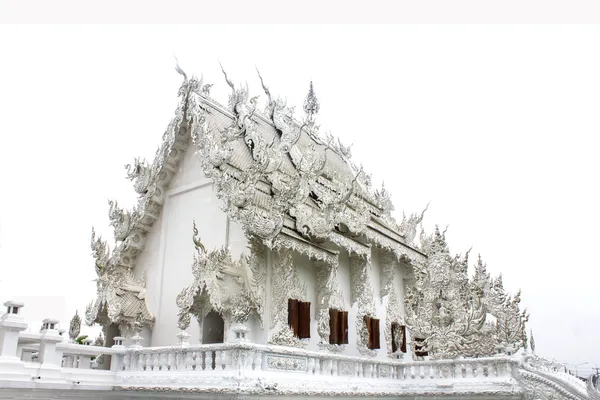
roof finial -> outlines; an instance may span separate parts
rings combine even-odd
[[[176,62],[175,70],[184,77],[184,82],[187,83],[188,79],[186,74],[181,68],[178,61],[177,57],[174,55]]]
[[[314,91],[313,82],[310,82],[309,91],[304,102],[304,111],[308,116],[309,120],[312,120],[313,116],[319,112],[320,106],[318,100]]]

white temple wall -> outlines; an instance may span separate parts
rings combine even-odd
[[[243,230],[242,225],[235,221],[228,219],[227,234],[227,246],[229,247],[233,261],[239,259],[242,254],[250,257],[250,250],[248,247],[248,241],[245,235]]]
[[[156,316],[160,302],[160,284],[161,286],[159,256],[162,226],[162,214],[153,225],[150,230],[146,235],[145,247],[136,260],[134,271],[134,275],[139,279],[145,272],[146,278],[146,294],[145,299],[148,310]],[[152,342],[151,331],[143,338]]]
[[[211,180],[204,175],[198,158],[190,144],[169,187],[161,215],[148,235],[145,248],[136,263],[136,270],[147,270],[147,300],[149,308],[157,319],[152,333],[151,345],[155,346],[175,344],[178,331],[176,297],[181,290],[192,283],[192,274],[191,267],[195,250],[192,239],[194,219],[202,242],[209,251],[227,244],[227,219],[225,213],[220,209],[221,201],[216,197]],[[188,329],[191,343],[198,343],[200,336],[200,326],[195,320]],[[236,246],[239,247],[239,237],[235,237]]]
[[[192,239],[193,229],[193,221],[195,221],[202,242],[208,251],[226,245],[226,217],[219,207],[221,201],[215,197],[211,183],[206,183],[193,188],[181,191],[176,189],[168,192],[163,212],[163,224],[160,256],[159,261],[160,268],[159,306],[155,314],[157,322],[154,327],[152,346],[169,345],[176,343],[176,334],[178,334],[176,297],[182,290],[193,282],[191,267],[195,250]],[[191,343],[198,343],[199,337],[198,324],[192,324],[189,330]]]

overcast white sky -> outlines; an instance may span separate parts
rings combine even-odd
[[[588,362],[580,371],[600,363],[598,332],[600,325],[598,240],[600,195],[598,190],[600,113],[600,26],[423,26],[0,26],[0,183],[0,301],[16,296],[27,297],[26,316],[34,321],[50,314],[66,323],[77,308],[82,312],[95,295],[95,274],[89,246],[91,226],[110,239],[107,198],[130,207],[136,198],[123,166],[137,156],[152,158],[176,106],[181,77],[174,71],[174,53],[187,73],[204,74],[205,81],[214,83],[213,96],[225,104],[228,90],[218,66],[220,60],[234,82],[247,81],[252,93],[263,95],[254,67],[258,66],[272,93],[285,97],[300,110],[311,78],[321,105],[319,119],[323,131],[329,130],[345,143],[354,143],[353,154],[378,185],[384,180],[392,194],[397,213],[419,211],[431,200],[424,222],[426,229],[450,224],[447,236],[453,252],[463,252],[473,245],[472,263],[480,252],[492,273],[502,273],[507,290],[523,289],[523,305],[527,307],[539,354],[573,364]]]

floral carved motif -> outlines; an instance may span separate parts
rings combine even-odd
[[[270,369],[288,371],[300,371],[304,372],[307,368],[307,362],[306,358],[289,357],[279,356],[273,356],[269,355],[267,358],[267,367]]]
[[[329,309],[336,309],[341,310],[345,309],[342,290],[339,287],[338,268],[337,263],[333,265],[321,262],[317,262],[315,266],[316,270],[317,314],[317,331],[321,339],[320,344],[329,347],[336,348],[329,344],[330,328],[330,318]]]
[[[358,311],[356,321],[357,348],[362,355],[374,356],[376,352],[368,348],[369,334],[363,316],[376,317],[375,313],[374,292],[371,283],[370,273],[371,263],[367,260],[354,255],[350,257],[350,266],[352,290],[352,304],[358,302]]]
[[[296,268],[292,258],[292,252],[286,249],[282,249],[276,254],[272,270],[272,304],[271,302],[272,315],[271,328],[276,330],[275,334],[271,337],[270,343],[298,347],[303,347],[306,343],[295,337],[288,325],[288,316],[287,312],[288,306],[288,299],[292,298],[301,301],[307,301],[307,291],[306,284],[300,281]]]

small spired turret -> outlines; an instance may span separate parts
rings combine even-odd
[[[305,99],[303,108],[307,116],[308,121],[312,122],[315,115],[319,112],[320,106],[319,102],[314,91],[313,83],[311,80],[308,93]]]

